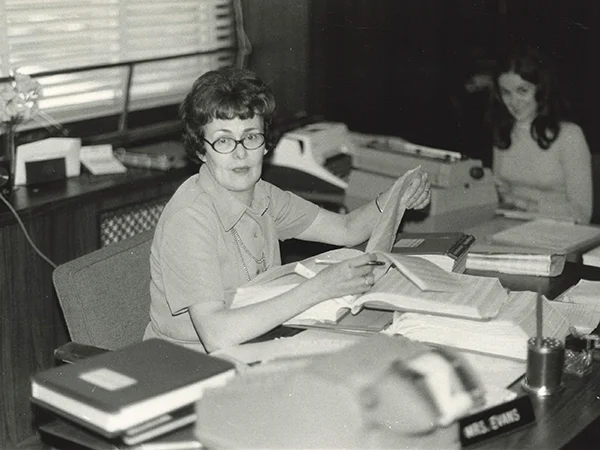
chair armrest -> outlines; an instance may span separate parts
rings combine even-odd
[[[66,363],[74,363],[84,359],[110,351],[110,350],[105,349],[89,345],[72,342],[68,342],[54,350],[54,357],[59,360]]]

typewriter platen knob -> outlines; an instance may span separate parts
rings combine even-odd
[[[484,172],[483,167],[477,166],[473,166],[475,167],[470,168],[469,173],[472,178],[478,180],[484,177]]]

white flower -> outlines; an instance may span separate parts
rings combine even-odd
[[[0,86],[0,121],[8,124],[15,125],[33,119],[37,114],[39,110],[38,102],[42,94],[42,88],[39,82],[27,75],[15,72],[11,81],[7,82]]]

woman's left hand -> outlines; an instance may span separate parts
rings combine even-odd
[[[421,171],[416,179],[411,183],[403,197],[403,199],[407,209],[421,209],[427,206],[431,199],[431,188],[427,173],[422,171]]]

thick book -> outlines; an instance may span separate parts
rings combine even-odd
[[[400,233],[397,240],[393,246],[392,253],[396,254],[418,256],[426,259],[432,262],[446,270],[460,273],[464,272],[466,265],[466,258],[472,245],[475,241],[475,236],[460,232],[445,232],[433,233]]]
[[[112,438],[107,438],[86,428],[61,418],[40,426],[39,430],[44,440],[54,448],[100,450],[190,450],[204,448],[195,436],[193,422],[185,426],[180,427],[172,431],[166,431],[161,434],[138,443],[130,444],[125,443],[120,437]],[[191,405],[195,412],[195,404]]]
[[[560,275],[563,271],[566,260],[566,255],[549,250],[493,244],[481,243],[477,243],[471,247],[466,258],[466,269],[485,271],[492,271],[511,274],[517,274],[539,276],[548,276],[552,277]]]
[[[349,296],[327,300],[318,304],[285,323],[289,325],[313,325],[321,323],[337,323],[341,317],[349,313],[356,314],[365,307],[389,310],[416,311],[445,316],[468,317],[472,319],[483,320],[494,318],[509,297],[497,278],[472,276],[450,272],[423,258],[380,252],[374,252],[379,260],[387,263],[374,269],[375,282],[369,291],[360,296]],[[338,261],[362,254],[361,250],[351,249],[336,249],[302,261],[275,268],[260,275],[249,284],[238,289],[232,301],[232,308],[240,307],[266,300],[286,292],[326,266],[315,263],[317,259]]]
[[[537,293],[529,291],[510,292],[509,298],[496,317],[488,321],[477,321],[461,318],[453,318],[415,313],[396,313],[392,324],[385,332],[389,334],[398,334],[417,341],[446,346],[522,361],[527,360],[527,340],[536,335],[537,317],[536,313]],[[554,302],[543,298],[543,336],[558,338],[563,341],[570,332],[570,324],[566,317],[553,307]]]
[[[494,234],[492,238],[493,243],[515,246],[519,246],[549,250],[556,253],[561,253],[568,254],[572,252],[581,251],[597,246],[600,242],[600,227],[576,224],[548,219],[537,219],[512,227],[506,229]]]
[[[234,365],[228,361],[192,350],[160,339],[150,339],[119,350],[95,356],[74,364],[67,364],[37,373],[31,379],[31,398],[33,402],[107,437],[114,437],[146,422],[156,421],[160,417],[194,402],[201,397],[206,389],[222,385],[235,375]]]

